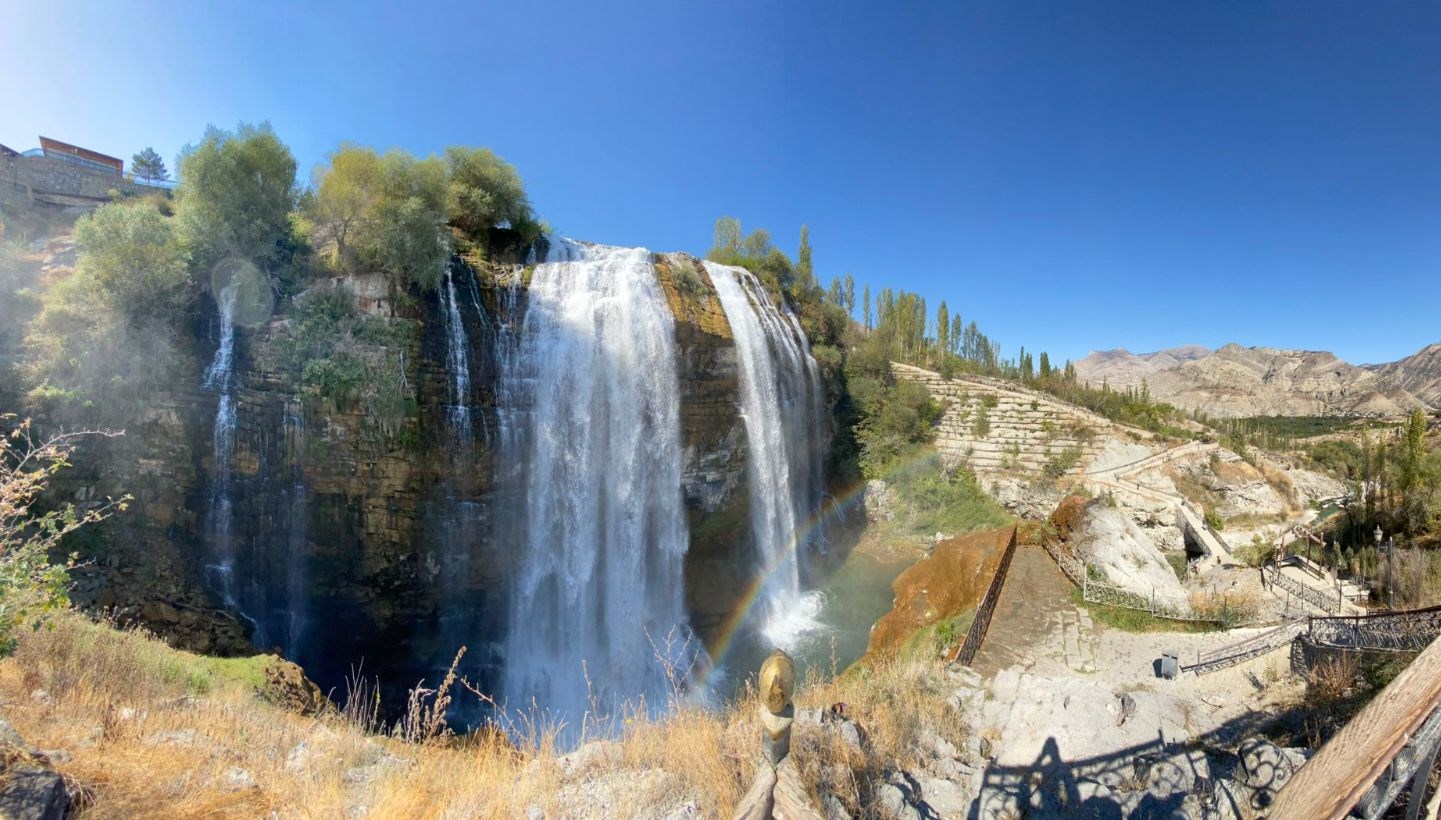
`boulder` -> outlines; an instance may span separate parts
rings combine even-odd
[[[1083,527],[1077,539],[1080,554],[1085,557],[1088,565],[1101,572],[1106,582],[1123,588],[1137,595],[1174,607],[1186,607],[1188,597],[1174,571],[1159,550],[1128,515],[1098,499],[1087,505]]]
[[[894,521],[896,501],[894,494],[884,480],[878,479],[871,479],[866,483],[863,495],[864,505],[867,521],[871,523]]]
[[[68,807],[68,798],[63,779],[55,772],[39,764],[26,761],[11,766],[0,774],[0,816],[9,820],[63,820]]]
[[[298,665],[276,657],[264,670],[266,685],[263,693],[267,700],[285,709],[305,715],[316,715],[331,704],[316,684],[309,680]]]

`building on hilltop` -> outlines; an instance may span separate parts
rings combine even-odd
[[[40,135],[39,139],[43,156],[60,159],[95,170],[113,174],[118,177],[123,177],[124,169],[123,160]]]
[[[40,147],[21,152],[2,147],[0,151],[0,206],[25,207],[37,205],[52,206],[81,212],[92,209],[119,196],[143,196],[154,192],[156,186],[145,186],[125,177],[124,160],[41,135]]]

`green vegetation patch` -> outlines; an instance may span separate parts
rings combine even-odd
[[[417,406],[414,391],[407,377],[405,364],[415,326],[412,320],[358,315],[350,294],[338,289],[314,289],[297,299],[283,337],[271,340],[272,365],[300,384],[308,396],[339,410],[361,412],[374,432],[388,439],[398,435],[407,420],[415,417]]]
[[[948,473],[943,469],[939,456],[933,447],[923,446],[894,461],[894,467],[883,475],[902,508],[898,520],[911,534],[927,536],[940,532],[954,535],[1008,525],[1016,520],[981,488],[973,473],[959,468]]]
[[[1183,621],[1160,618],[1144,611],[1105,605],[1085,601],[1081,590],[1077,588],[1072,591],[1072,599],[1077,606],[1084,607],[1091,615],[1094,620],[1119,630],[1138,633],[1157,632],[1198,633],[1220,631],[1225,628],[1219,622]]]
[[[897,656],[901,660],[932,660],[955,651],[964,639],[975,617],[975,610],[971,609],[948,618],[944,618],[917,631],[911,635],[900,649]]]

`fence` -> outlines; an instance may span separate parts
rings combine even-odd
[[[1241,642],[1231,644],[1206,652],[1198,652],[1196,663],[1185,667],[1183,671],[1194,672],[1198,676],[1230,667],[1281,648],[1293,642],[1308,627],[1304,620],[1297,620],[1260,634]]]
[[[1342,595],[1339,590],[1333,595],[1302,583],[1285,575],[1279,568],[1262,566],[1261,571],[1264,582],[1277,586],[1300,599],[1304,602],[1331,614],[1338,614],[1342,608]]]
[[[1156,598],[1154,593],[1149,597],[1125,588],[1091,579],[1088,572],[1083,575],[1082,592],[1086,602],[1146,612],[1155,617],[1179,621],[1226,624],[1231,622],[1228,599],[1221,597],[1222,614],[1218,616],[1198,614],[1188,605],[1176,605]]]
[[[952,660],[968,666],[973,661],[988,628],[1007,576],[1017,543],[1017,530],[1013,527],[1009,539],[986,594],[978,608],[964,640]]]
[[[1309,619],[1308,638],[1315,644],[1339,648],[1392,651],[1418,651],[1427,647],[1441,632],[1441,606],[1422,609],[1351,616],[1315,617]]]

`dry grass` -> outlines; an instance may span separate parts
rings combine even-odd
[[[82,817],[251,818],[276,813],[282,817],[341,817],[363,809],[372,817],[514,817],[535,806],[551,817],[659,816],[689,804],[702,816],[726,816],[749,784],[759,752],[758,699],[752,691],[722,710],[678,702],[665,718],[647,719],[643,704],[616,719],[615,739],[586,745],[579,754],[559,755],[554,745],[558,727],[519,720],[518,742],[494,732],[455,738],[435,721],[448,705],[436,691],[420,692],[408,717],[381,733],[362,690],[348,709],[312,718],[283,711],[258,696],[265,659],[216,660],[179,652],[143,634],[118,631],[69,615],[56,619],[54,628],[24,636],[14,657],[0,663],[0,698],[8,721],[35,747],[66,752],[55,757],[55,768],[90,795]],[[831,793],[859,811],[870,779],[886,768],[911,765],[916,736],[928,729],[958,742],[965,730],[945,699],[944,675],[935,663],[912,661],[855,669],[835,680],[809,680],[798,694],[798,708],[825,708],[840,702],[867,734],[865,755],[845,744],[832,725],[799,725],[792,745],[806,781],[817,794]]]

